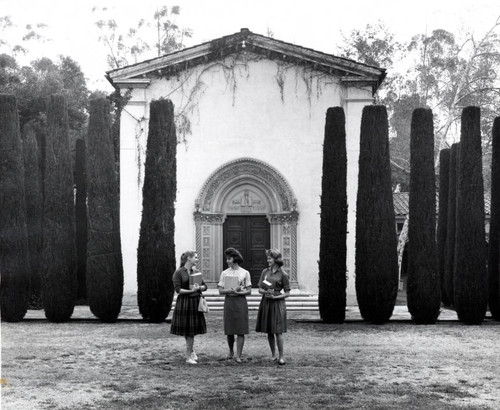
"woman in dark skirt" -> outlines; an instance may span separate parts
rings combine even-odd
[[[259,293],[263,295],[257,316],[256,327],[256,332],[268,333],[268,340],[272,355],[273,361],[278,360],[278,365],[284,365],[285,363],[283,356],[284,344],[283,335],[287,330],[287,320],[285,299],[290,295],[290,287],[289,278],[282,268],[283,262],[281,253],[276,249],[266,250],[267,262],[269,267],[263,270],[258,284],[259,288]],[[278,348],[279,358],[276,357],[276,343]]]
[[[198,307],[202,292],[207,290],[207,286],[202,279],[200,284],[195,282],[190,289],[190,277],[197,273],[199,274],[195,267],[198,257],[195,251],[186,251],[181,257],[180,268],[175,271],[172,278],[175,291],[178,294],[171,324],[171,334],[184,336],[186,341],[186,363],[193,364],[197,364],[198,358],[194,350],[194,336],[198,334],[202,334],[207,333],[204,313],[198,311]]]
[[[225,295],[224,308],[224,332],[227,337],[229,352],[228,359],[232,359],[234,355],[234,347],[235,335],[237,335],[237,351],[234,360],[238,363],[242,362],[241,357],[245,339],[245,334],[249,334],[248,304],[245,296],[251,294],[251,280],[249,272],[239,266],[243,261],[241,254],[235,248],[227,248],[224,253],[229,267],[221,273],[220,280],[218,286],[220,295]]]

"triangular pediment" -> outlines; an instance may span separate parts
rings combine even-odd
[[[271,59],[310,65],[319,70],[338,77],[345,83],[360,83],[372,86],[373,92],[377,89],[385,77],[385,69],[364,64],[348,59],[339,57],[253,33],[246,28],[239,32],[204,43],[135,64],[112,70],[107,72],[107,78],[115,87],[136,87],[147,86],[151,77],[155,75],[167,76],[176,74],[191,67],[228,56],[235,53],[250,52]]]

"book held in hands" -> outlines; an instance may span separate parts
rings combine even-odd
[[[274,289],[273,288],[272,284],[271,282],[267,280],[267,276],[262,282],[262,288],[266,290]]]
[[[237,290],[235,289],[239,286],[239,282],[238,277],[232,276],[224,276],[223,281],[224,279],[224,290],[232,290],[230,289]]]
[[[202,273],[200,272],[194,272],[194,273],[189,275],[189,285],[190,289],[192,289],[194,288],[194,284],[198,284],[200,287],[202,283]]]

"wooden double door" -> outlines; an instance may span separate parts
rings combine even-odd
[[[242,267],[250,272],[251,279],[253,287],[257,287],[262,270],[267,267],[267,258],[264,250],[270,249],[270,225],[266,216],[227,216],[223,226],[223,244],[224,250],[230,247],[234,248],[241,252],[244,260]],[[228,268],[224,256],[223,264],[224,269]]]

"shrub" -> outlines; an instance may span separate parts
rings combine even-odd
[[[367,106],[363,109],[361,125],[356,226],[356,254],[355,258],[356,272],[355,283],[358,303],[362,317],[368,321],[379,324],[388,321],[392,314],[397,296],[398,276],[397,242],[391,184],[391,175],[389,153],[387,112],[385,106]]]
[[[467,107],[462,110],[461,124],[460,161],[457,190],[457,217],[455,253],[454,304],[459,320],[469,324],[480,324],[483,320],[486,312],[488,295],[487,288],[487,280],[484,216],[484,191],[483,184],[480,121],[480,107]]]
[[[42,301],[47,319],[54,322],[62,322],[70,319],[74,309],[77,288],[76,273],[75,228],[73,178],[69,145],[68,113],[64,96],[60,95],[52,95],[49,101],[47,113],[47,123],[44,194],[43,231],[43,264],[42,287]]]
[[[410,166],[411,170],[410,179],[409,212],[409,224],[407,300],[408,308],[413,320],[420,324],[434,324],[440,312],[440,279],[437,265],[436,232],[436,197],[434,163],[434,144],[433,115],[430,109],[419,108],[413,111],[411,126],[410,153]]]
[[[76,232],[76,250],[77,272],[77,281],[78,285],[77,294],[77,301],[84,302],[86,298],[86,273],[87,251],[88,222],[87,209],[87,191],[86,158],[86,145],[84,139],[77,139],[76,143],[75,164],[74,178],[75,188],[75,210]]]
[[[322,191],[321,200],[320,250],[319,273],[319,292],[318,299],[321,318],[327,323],[343,323],[345,318],[346,298],[346,266],[347,250],[346,246],[347,224],[347,164],[345,118],[344,111],[340,106],[327,109],[323,153]]]
[[[148,321],[158,323],[164,321],[170,311],[174,293],[172,281],[172,275],[175,269],[174,217],[175,211],[176,185],[176,147],[177,141],[174,122],[173,105],[170,100],[156,100],[151,102],[150,109],[149,131],[147,145],[143,194],[143,207],[137,258],[138,300],[139,310],[143,318]]]
[[[89,231],[87,249],[87,274],[86,278],[88,303],[92,313],[104,322],[115,322],[120,312],[123,294],[123,264],[122,259],[119,223],[119,204],[117,180],[115,169],[114,154],[111,134],[110,109],[110,104],[104,97],[90,101],[90,110],[88,134],[88,163],[92,165],[88,167],[88,201]]]
[[[450,161],[451,149],[448,148],[441,150],[440,155],[439,190],[439,206],[437,228],[437,246],[438,268],[441,286],[441,299],[444,305],[448,307],[451,304],[445,292],[444,287],[445,252],[447,229],[448,207],[450,168]]]
[[[42,230],[43,208],[42,181],[40,163],[41,159],[41,155],[37,140],[37,134],[34,122],[30,120],[23,128],[22,134],[23,138],[24,175],[25,185],[26,210],[30,269],[31,293],[29,307],[35,309],[42,309],[41,296],[42,249]]]
[[[454,288],[453,284],[454,280],[455,264],[456,221],[456,199],[457,183],[459,156],[460,146],[458,142],[451,145],[449,172],[449,182],[447,214],[447,229],[444,253],[443,289],[450,306],[454,304]]]
[[[489,300],[490,311],[494,320],[500,321],[500,259],[499,255],[500,249],[500,117],[496,117],[494,121],[492,135],[492,153],[491,176],[491,214],[489,236],[488,268]]]
[[[26,212],[23,157],[17,103],[15,96],[7,94],[0,94],[0,270],[1,278],[0,297],[2,320],[9,322],[21,321],[27,312],[30,295],[30,276],[28,238],[28,233],[26,223]]]

